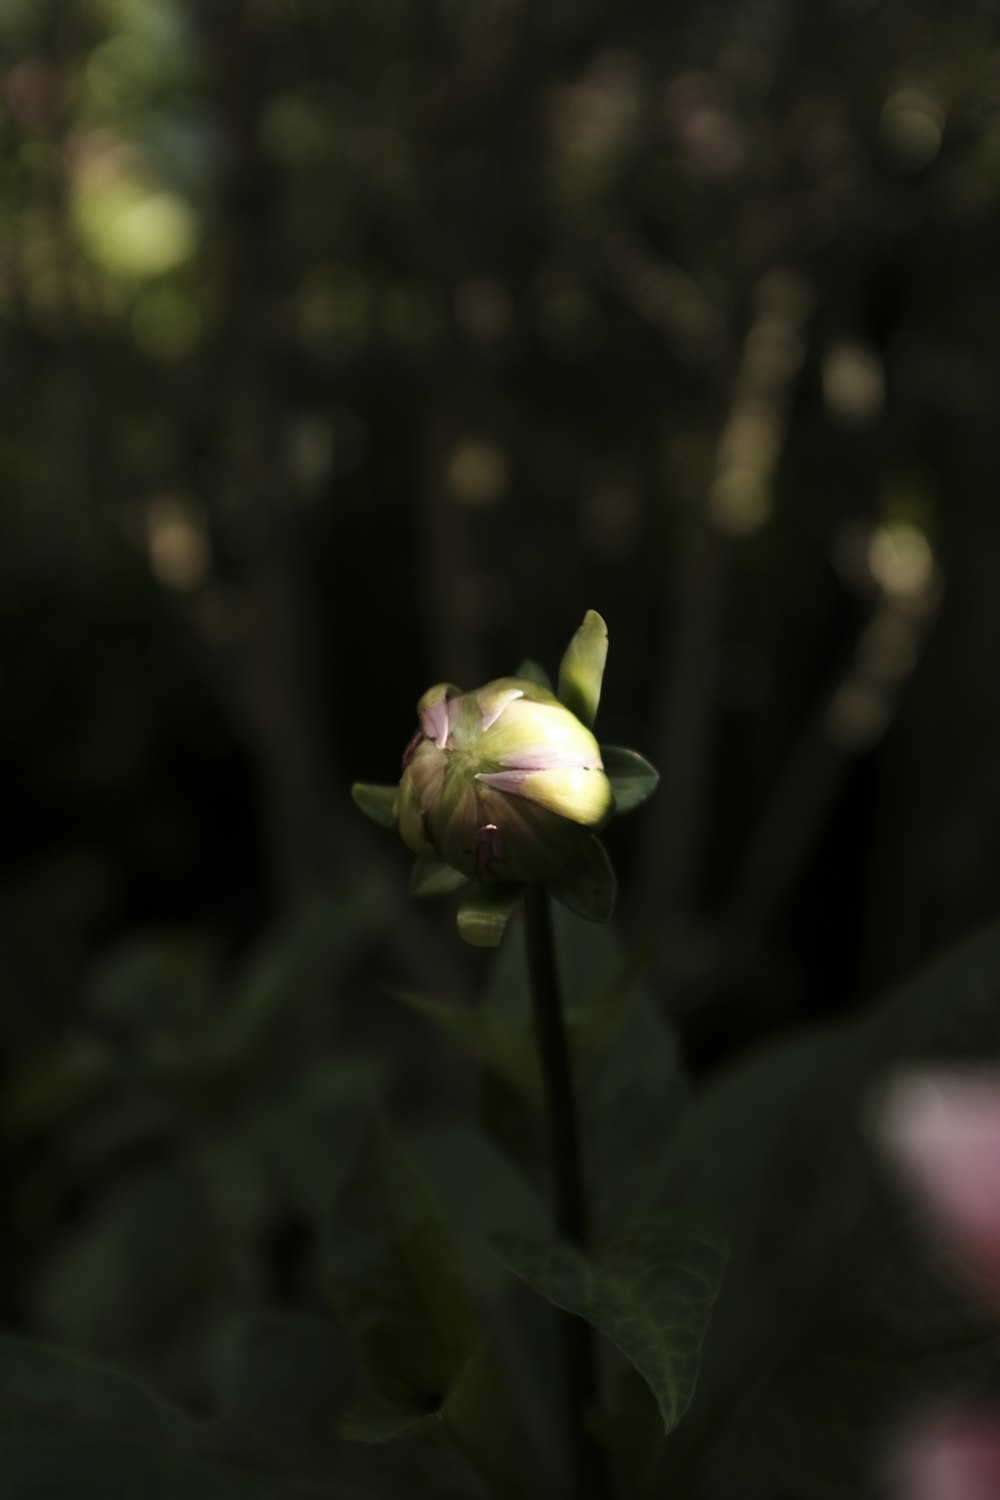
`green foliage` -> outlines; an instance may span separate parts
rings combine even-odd
[[[653,794],[659,781],[659,774],[649,762],[636,751],[623,747],[602,745],[601,749],[605,772],[611,783],[615,800],[616,813],[630,812],[642,804]]]
[[[595,1261],[573,1247],[515,1235],[497,1235],[493,1244],[508,1266],[546,1300],[588,1321],[612,1342],[644,1378],[655,1396],[666,1434],[671,1432],[688,1408],[696,1382],[700,1348],[723,1275],[726,1253],[719,1240],[685,1221],[660,1220],[635,1225],[606,1243]]]
[[[390,1403],[399,1409],[398,1422],[418,1420],[443,1408],[449,1390],[476,1350],[477,1335],[474,1317],[462,1287],[460,1267],[449,1238],[420,1181],[393,1144],[385,1126],[376,1120],[363,1136],[356,1158],[341,1188],[331,1222],[324,1258],[325,1277],[338,1312],[360,1341],[367,1376],[386,1409]]]
[[[656,1194],[663,1202],[679,1198],[720,1225],[732,1244],[731,1269],[710,1328],[698,1394],[678,1445],[661,1452],[649,1471],[649,1496],[757,1478],[765,1494],[780,1485],[806,1500],[843,1500],[874,1492],[880,1456],[902,1416],[1000,1378],[1000,1339],[906,1212],[866,1133],[865,1124],[893,1070],[919,1060],[981,1061],[1000,1052],[1000,932],[994,928],[952,954],[866,1016],[768,1049],[734,1069],[691,1105],[664,1159]]]
[[[405,1007],[464,1044],[482,1073],[484,1134],[446,1119],[407,1131],[407,1154],[370,1106],[371,1070],[318,1060],[304,1072],[286,1049],[297,1011],[373,927],[381,896],[374,887],[334,913],[318,905],[261,948],[220,1006],[218,957],[200,941],[133,943],[94,973],[87,1003],[109,1030],[91,1057],[81,1038],[39,1081],[23,1077],[8,1101],[5,1129],[26,1142],[82,1109],[92,1114],[91,1152],[135,1139],[159,1143],[145,1169],[123,1175],[48,1261],[37,1284],[42,1325],[80,1347],[107,1348],[175,1383],[228,1323],[214,1362],[210,1418],[197,1422],[146,1395],[130,1378],[12,1339],[0,1345],[0,1451],[12,1500],[32,1500],[44,1485],[68,1497],[184,1495],[283,1500],[308,1488],[323,1500],[505,1500],[557,1492],[562,1417],[549,1306],[582,1318],[598,1332],[603,1396],[593,1419],[627,1500],[655,1500],[664,1493],[841,1500],[873,1494],[880,1455],[897,1420],[918,1404],[982,1390],[1000,1379],[1000,1341],[925,1241],[877,1159],[865,1123],[897,1067],[923,1060],[980,1058],[1000,1052],[1000,933],[988,932],[863,1017],[769,1046],[692,1095],[644,983],[649,947],[623,958],[607,930],[555,913],[567,1027],[579,1100],[593,1248],[586,1253],[550,1237],[547,1139],[520,924],[514,924],[482,1003],[467,1006],[403,993]],[[322,1278],[338,1322],[319,1308],[320,1287],[300,1316],[250,1314],[262,1298],[252,1256],[275,1205],[275,1183],[310,1223],[323,1217]]]
[[[244,1461],[214,1452],[210,1433],[171,1408],[161,1405],[125,1376],[16,1339],[0,1339],[0,1447],[4,1492],[12,1500],[33,1500],[44,1494],[75,1500],[133,1499],[175,1500],[179,1494],[197,1500],[290,1500],[300,1486],[247,1472]],[[360,1500],[369,1492],[331,1480],[313,1492],[327,1500]]]

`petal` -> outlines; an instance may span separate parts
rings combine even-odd
[[[479,705],[482,717],[481,730],[486,733],[510,704],[523,696],[523,688],[509,679],[500,679],[478,690],[474,695]]]
[[[488,822],[477,827],[473,840],[473,864],[477,881],[484,884],[494,879],[498,868],[505,860],[505,844],[502,832],[496,823]]]
[[[1000,1409],[988,1410],[977,1407],[966,1413],[944,1413],[914,1427],[903,1444],[895,1466],[896,1485],[892,1493],[899,1500],[995,1500],[1000,1493]]]
[[[559,672],[558,694],[560,701],[586,725],[592,725],[596,716],[608,650],[608,633],[606,623],[596,611],[588,610],[581,625],[571,640],[562,660]]]
[[[563,818],[587,827],[599,825],[612,810],[613,801],[610,783],[602,771],[577,767],[537,771],[512,770],[495,773],[480,773],[476,780],[508,795],[527,799]]]
[[[428,823],[424,814],[420,788],[411,765],[404,774],[398,789],[397,811],[400,836],[409,849],[418,856],[434,854],[434,844]]]
[[[474,782],[469,781],[458,766],[446,776],[444,788],[433,815],[433,826],[438,842],[438,854],[447,864],[472,878],[476,875],[475,858],[475,841],[477,829],[483,824],[494,820],[481,815]]]
[[[500,719],[480,741],[479,750],[484,758],[513,769],[538,769],[564,767],[583,767],[589,769],[602,769],[600,750],[596,740],[587,728],[561,705],[538,702],[523,698],[509,704]]]
[[[890,1091],[882,1120],[883,1139],[924,1202],[943,1235],[992,1302],[1000,1301],[1000,1078],[946,1073],[915,1075],[899,1079]]]
[[[460,689],[449,683],[440,683],[424,692],[416,707],[423,734],[440,750],[445,748],[451,728],[449,709],[449,701],[460,694]]]

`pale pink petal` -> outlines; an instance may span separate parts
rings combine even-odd
[[[525,784],[529,779],[532,773],[526,770],[507,770],[502,772],[490,773],[478,773],[475,780],[500,791],[514,795],[525,795]]]
[[[896,1484],[891,1492],[893,1500],[1000,1500],[1000,1411],[992,1411],[935,1417],[903,1441],[895,1468]]]
[[[488,731],[499,718],[509,704],[523,697],[523,690],[519,688],[509,688],[490,694],[479,694],[482,717],[482,732]]]
[[[884,1140],[971,1276],[1000,1304],[1000,1078],[978,1074],[919,1075],[898,1081],[889,1095],[882,1122]]]
[[[601,770],[603,765],[599,754],[569,750],[542,743],[532,745],[508,755],[505,762],[509,768],[530,771],[580,768],[588,770]]]
[[[421,716],[421,722],[424,734],[433,742],[438,749],[444,749],[446,745],[450,726],[447,700],[442,699],[424,707]]]

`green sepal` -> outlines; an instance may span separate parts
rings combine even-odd
[[[616,813],[628,812],[639,806],[651,796],[659,783],[659,774],[651,764],[637,752],[624,747],[601,745],[601,752],[605,773],[611,784],[614,795]]]
[[[473,886],[463,894],[458,911],[457,922],[459,934],[470,945],[478,947],[498,947],[508,921],[523,893],[521,885],[506,884],[487,889],[478,885]]]
[[[588,835],[571,862],[561,874],[546,884],[553,897],[575,914],[589,921],[603,923],[610,920],[616,900],[617,880],[610,859],[602,843],[594,835]]]
[[[523,661],[514,675],[517,679],[529,681],[551,693],[553,689],[550,676],[541,665],[529,657]]]
[[[433,857],[418,857],[411,871],[408,887],[410,895],[421,898],[429,898],[450,893],[468,882],[468,877],[461,872]]]
[[[558,693],[559,700],[588,727],[593,725],[600,700],[601,688],[608,650],[608,632],[606,622],[596,611],[588,610],[582,623],[568,645],[559,668]]]
[[[351,789],[352,799],[363,813],[381,826],[393,830],[397,828],[396,803],[398,788],[393,786],[359,783],[354,783]]]

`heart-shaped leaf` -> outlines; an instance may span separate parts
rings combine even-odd
[[[679,1219],[663,1219],[634,1226],[611,1241],[597,1259],[590,1259],[572,1245],[517,1235],[498,1235],[491,1241],[509,1268],[549,1302],[586,1320],[612,1341],[644,1379],[655,1396],[666,1433],[678,1424],[694,1393],[702,1342],[723,1275],[727,1252],[717,1237],[700,1227]]]

